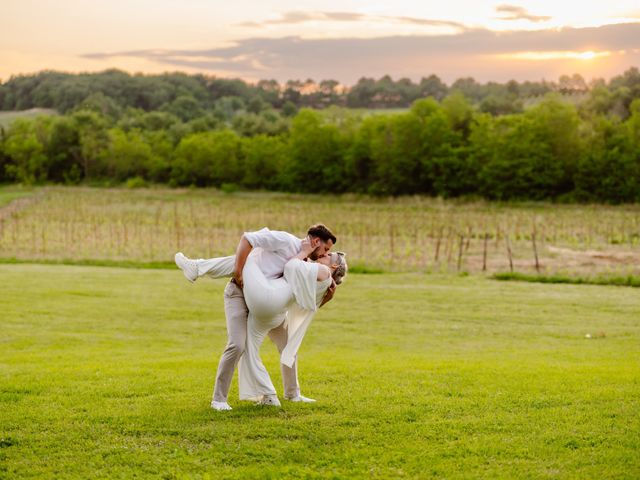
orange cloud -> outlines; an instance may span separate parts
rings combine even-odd
[[[548,16],[539,16],[530,14],[527,10],[522,7],[510,5],[503,4],[495,8],[497,12],[503,14],[501,17],[496,17],[497,19],[502,20],[512,21],[519,20],[525,20],[536,23],[541,22],[549,21],[552,17]]]

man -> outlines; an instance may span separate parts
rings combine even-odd
[[[282,276],[286,262],[301,252],[302,240],[286,232],[264,229],[254,232],[245,232],[241,238],[237,248],[233,268],[233,277],[224,290],[224,303],[228,337],[228,342],[219,362],[211,407],[218,411],[231,410],[228,400],[228,394],[235,369],[246,345],[248,311],[242,289],[243,284],[242,273],[247,258],[254,248],[261,248],[253,253],[259,256],[258,265],[267,278],[278,278]],[[315,248],[308,258],[315,260],[329,252],[337,240],[334,234],[324,225],[318,224],[308,228],[308,240]],[[297,361],[290,367],[281,365],[285,399],[296,402],[314,402],[314,400],[301,395],[297,377]],[[207,274],[214,268],[220,269],[220,265],[213,266],[206,260],[190,260],[180,254],[176,254],[176,262],[190,281]],[[284,324],[270,331],[269,336],[281,353],[286,345],[288,336]],[[280,406],[276,395],[263,397],[261,404]],[[335,291],[335,283],[327,292],[323,304],[331,299]],[[229,269],[231,265],[224,265],[223,269]]]

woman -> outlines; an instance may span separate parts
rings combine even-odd
[[[244,287],[243,292],[249,312],[247,323],[247,338],[245,352],[239,363],[239,387],[241,399],[257,399],[268,405],[279,405],[274,386],[259,356],[259,350],[266,335],[273,329],[286,322],[287,330],[287,343],[281,354],[281,362],[289,367],[293,364],[298,349],[309,325],[327,290],[332,283],[340,284],[347,272],[345,254],[340,252],[322,256],[314,263],[304,261],[314,249],[307,237],[302,243],[301,253],[285,264],[284,276],[276,279],[267,279],[257,263],[261,248],[254,249],[248,258],[243,270]],[[199,261],[207,275],[212,278],[231,277],[236,256],[228,256]],[[187,259],[180,252],[176,257],[176,263],[182,269],[180,258]]]

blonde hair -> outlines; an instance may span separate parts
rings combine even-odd
[[[336,285],[340,285],[343,281],[346,275],[348,270],[348,266],[346,260],[346,253],[342,252],[332,252],[331,256],[334,257],[335,256],[336,261],[334,262],[332,258],[332,265],[334,263],[338,265],[336,269],[332,274],[332,276],[336,284]]]

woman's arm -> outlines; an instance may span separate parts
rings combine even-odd
[[[331,272],[329,268],[325,265],[319,264],[318,267],[317,281],[321,281],[325,280],[331,276]]]
[[[300,260],[306,260],[309,255],[313,252],[315,248],[313,245],[311,240],[309,236],[306,237],[306,238],[302,240],[301,245],[301,250],[299,254],[295,257],[293,258],[296,258]]]
[[[332,280],[332,282],[327,291],[320,305],[319,304],[319,308],[321,307],[330,301],[333,297],[337,286],[335,282],[335,281]]]

